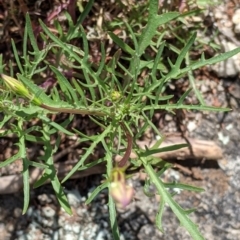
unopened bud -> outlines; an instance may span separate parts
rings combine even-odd
[[[112,171],[111,182],[110,189],[110,193],[116,202],[117,206],[121,208],[125,208],[131,201],[133,197],[134,192],[133,187],[130,186],[126,184],[124,169],[122,168],[114,168]]]
[[[19,81],[14,78],[11,77],[3,74],[1,74],[1,76],[5,83],[8,89],[14,93],[23,97],[27,98],[35,104],[37,105],[41,105],[42,104],[41,100],[37,98],[32,94],[31,94],[25,86]]]
[[[117,91],[113,91],[111,94],[111,98],[113,102],[119,101],[122,97],[121,93]]]

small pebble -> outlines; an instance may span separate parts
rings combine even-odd
[[[194,122],[196,121],[189,121],[187,125],[187,128],[189,132],[190,132],[194,131],[197,127],[196,123]]]
[[[76,189],[72,189],[74,190],[67,191],[67,197],[70,205],[74,207],[78,207],[81,202],[81,196],[78,190]]]
[[[44,207],[43,206],[42,211],[43,215],[48,218],[52,218],[56,213],[55,210],[48,206]]]
[[[237,9],[234,14],[232,18],[232,22],[236,25],[240,24],[240,9]]]

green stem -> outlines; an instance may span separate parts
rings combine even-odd
[[[115,203],[111,195],[110,194],[110,183],[108,188],[109,190],[109,195],[108,193],[109,199],[108,203],[109,209],[109,215],[110,223],[113,235],[113,239],[115,240],[119,240],[120,238],[120,236],[117,221],[117,216]],[[109,179],[110,179],[113,167],[112,154],[112,152],[110,148],[109,150],[109,155],[108,153],[106,157],[107,159],[107,175]],[[114,133],[111,134],[111,139],[110,139],[113,144]]]
[[[18,124],[18,130],[19,142],[19,146],[20,158],[22,159],[23,167],[23,173],[22,171],[23,179],[23,183],[24,201],[23,212],[21,213],[25,214],[28,208],[30,199],[30,191],[29,172],[29,167],[28,160],[26,155],[25,136],[24,132],[23,131],[23,121],[19,119]]]

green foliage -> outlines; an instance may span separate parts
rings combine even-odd
[[[12,47],[19,73],[14,75],[11,63],[7,66],[9,70],[8,74],[0,58],[0,73],[4,72],[1,81],[0,107],[5,116],[0,124],[2,130],[0,136],[15,134],[18,139],[18,153],[1,163],[0,167],[6,166],[21,158],[23,165],[24,200],[23,213],[26,213],[29,202],[29,191],[30,187],[29,176],[30,167],[42,168],[43,172],[41,177],[34,183],[34,187],[38,187],[48,181],[51,183],[60,205],[71,215],[71,211],[62,184],[76,172],[89,168],[102,162],[106,162],[106,172],[104,183],[95,189],[87,201],[89,204],[103,188],[110,188],[110,178],[113,168],[118,164],[113,162],[113,155],[117,152],[113,141],[117,132],[119,137],[119,145],[126,145],[126,151],[124,157],[129,157],[127,152],[133,150],[137,155],[137,159],[131,161],[131,167],[137,168],[142,167],[148,175],[144,192],[148,195],[147,189],[152,183],[157,188],[156,194],[161,195],[161,201],[156,219],[157,227],[162,231],[162,217],[164,208],[167,204],[178,218],[181,224],[194,239],[204,239],[197,227],[189,218],[190,211],[182,209],[175,201],[169,192],[168,188],[176,188],[193,191],[202,191],[202,189],[177,183],[164,183],[161,178],[161,174],[169,167],[168,163],[154,157],[154,153],[176,150],[187,145],[178,145],[160,149],[162,139],[150,149],[141,150],[135,143],[144,133],[147,128],[151,127],[157,136],[162,136],[151,120],[155,110],[162,109],[173,112],[177,109],[208,111],[226,111],[230,109],[207,106],[196,86],[193,76],[189,74],[196,69],[225,60],[240,52],[240,48],[206,59],[203,53],[198,61],[191,60],[189,54],[196,40],[196,33],[192,33],[188,39],[184,39],[185,43],[181,49],[175,49],[177,53],[176,60],[168,58],[169,68],[165,66],[164,51],[170,47],[163,39],[167,31],[162,31],[160,41],[156,44],[153,40],[167,24],[182,17],[179,12],[168,12],[158,15],[158,0],[151,0],[149,4],[149,11],[147,23],[140,33],[135,33],[133,28],[127,23],[122,23],[128,30],[132,43],[126,43],[112,32],[108,32],[111,38],[119,48],[113,55],[111,60],[107,62],[104,44],[101,45],[101,61],[97,64],[90,63],[89,54],[89,43],[81,23],[91,8],[93,2],[91,0],[74,26],[68,14],[69,28],[67,32],[63,31],[60,24],[56,24],[60,36],[55,36],[40,19],[40,24],[43,30],[41,36],[45,48],[40,49],[32,29],[29,15],[26,16],[26,22],[23,45],[23,56],[19,57],[14,41]],[[77,163],[61,182],[58,178],[53,159],[54,155],[59,148],[62,134],[80,136],[82,141],[90,141],[91,143]],[[75,114],[89,115],[102,131],[92,136],[87,136],[82,132],[68,128]],[[187,90],[177,102],[173,102],[173,95],[165,95],[165,88],[168,83],[186,75],[189,76],[191,88]],[[26,145],[29,141],[43,144],[44,155],[39,158],[39,162],[30,161],[26,154]],[[51,71],[58,82],[47,94],[40,86],[37,78],[47,70]],[[113,231],[114,239],[119,239],[119,233],[116,220],[116,212],[115,203],[111,195],[109,195],[109,210],[111,226]],[[93,151],[100,144],[105,149],[105,158],[92,162],[87,162]],[[7,88],[5,75],[17,76],[16,85],[25,87],[24,91],[15,91],[16,88]],[[52,121],[49,115],[58,113],[69,113],[68,117],[61,123]],[[199,101],[198,105],[188,105],[185,100],[191,91],[195,93]],[[140,75],[146,68],[148,73],[144,79],[144,84],[139,84]],[[71,44],[71,40],[77,39],[82,42],[82,49]],[[151,49],[156,49],[155,57],[150,59],[146,53]],[[36,126],[30,126],[33,119],[39,119],[41,123]],[[69,78],[64,73],[68,70],[74,74]],[[160,167],[159,172],[155,173],[154,166]],[[49,61],[49,56],[54,56],[54,61]],[[54,144],[50,144],[50,139],[55,139]],[[34,99],[41,105],[36,107]],[[144,124],[139,127],[140,119]],[[105,103],[110,101],[110,105]],[[133,133],[134,129],[138,131]]]

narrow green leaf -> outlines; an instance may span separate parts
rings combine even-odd
[[[224,112],[232,110],[229,108],[225,108],[209,106],[193,105],[175,104],[162,104],[164,105],[152,106],[147,106],[143,108],[143,111],[154,109],[154,110],[161,109],[169,110],[176,109],[181,109],[194,110],[209,111]]]
[[[43,137],[37,137],[34,135],[26,134],[25,137],[26,141],[34,142],[39,144],[40,143],[44,143],[43,139],[41,138]]]
[[[3,119],[1,119],[0,125],[0,129],[4,128],[3,127],[12,117],[9,113],[9,115],[4,114]],[[1,110],[1,106],[0,108]]]
[[[84,106],[87,106],[86,95],[85,96],[84,92],[79,83],[78,80],[77,80],[74,78],[72,78],[72,81],[75,88],[81,99],[84,104]]]
[[[80,131],[76,130],[78,129],[73,128],[72,130],[79,135],[80,139],[79,137],[80,140],[78,140],[82,142],[89,141],[95,141],[96,140],[98,136],[97,135],[91,136],[86,135]]]
[[[142,114],[144,118],[144,119],[148,124],[155,132],[158,136],[163,136],[159,130],[153,123],[150,116],[149,118],[143,111]]]
[[[101,41],[101,58],[100,63],[98,67],[98,69],[96,73],[97,76],[99,76],[102,72],[105,66],[106,62],[106,52],[104,46],[104,45]]]
[[[30,161],[29,159],[29,165],[33,166],[34,167],[41,168],[45,169],[49,167],[45,164],[39,163],[34,161]]]
[[[161,135],[160,136],[159,135],[160,139],[156,141],[154,145],[152,146],[150,150],[159,148],[159,147],[162,143],[163,142],[165,137]]]
[[[113,237],[114,240],[119,240],[120,238],[117,220],[117,216],[115,203],[110,193],[110,189],[109,189],[111,185],[109,183],[108,186],[108,205],[109,213],[110,227],[112,231]],[[106,170],[107,175],[106,178],[109,179],[110,179],[113,168],[113,160],[112,162],[113,156],[113,150],[112,148],[113,144],[110,144],[103,140],[102,139],[102,144],[106,152],[106,156],[105,156],[107,164],[106,164],[107,169]],[[113,143],[114,141],[115,133],[112,131],[110,133],[110,142]],[[110,127],[111,131],[113,129]]]
[[[77,28],[82,25],[82,24],[84,20],[88,15],[93,5],[94,1],[95,0],[89,0],[86,5],[83,12],[79,15],[81,16],[79,17],[75,26]]]
[[[190,209],[184,210],[184,212],[188,215],[196,211],[198,209],[195,208]]]
[[[167,162],[166,163],[165,161],[164,166],[161,167],[163,168],[159,169],[161,170],[157,172],[157,176],[159,177],[168,169],[174,166],[172,165],[174,164],[171,164]]]
[[[187,230],[194,240],[204,240],[204,238],[199,231],[197,227],[191,220],[182,208],[177,204],[169,193],[165,188],[163,183],[162,182],[158,177],[155,171],[150,164],[148,164],[144,158],[142,158],[145,169],[151,180],[155,185],[161,197],[162,201],[166,202],[178,218],[182,226]]]
[[[95,93],[93,89],[94,85],[92,83],[92,79],[90,82],[89,74],[95,80],[94,84],[98,86],[101,86],[106,92],[106,87],[104,83],[96,74],[91,68],[87,62],[87,54],[83,53],[85,57],[84,60],[78,55],[82,55],[77,48],[71,45],[64,42],[63,42],[53,34],[51,32],[45,24],[39,19],[40,24],[45,33],[60,47],[65,51],[80,64],[81,68],[82,69],[87,83],[93,87],[88,87],[89,90],[93,99],[96,98]],[[88,45],[84,31],[82,31],[82,35],[84,42],[85,46],[84,44],[85,49],[87,49],[87,43]]]
[[[124,65],[119,62],[117,64],[124,72],[126,76],[132,79],[133,77],[134,79],[134,76]]]
[[[80,171],[92,168],[92,167],[101,163],[105,161],[105,160],[106,159],[102,158],[100,159],[99,159],[95,161],[89,163],[79,168],[78,171]]]
[[[54,21],[54,26],[58,34],[59,38],[62,38],[60,39],[65,40],[65,38],[62,27],[59,21],[55,20]],[[68,12],[66,12],[64,13],[68,21],[69,27],[70,29],[71,27],[71,23],[73,22],[69,19],[69,15]]]
[[[4,167],[12,163],[17,160],[21,157],[21,152],[18,152],[18,153],[14,155],[6,160],[0,163],[0,168],[3,167]]]
[[[120,48],[113,54],[113,55],[111,59],[106,66],[106,70],[110,73],[114,75],[113,76],[117,74],[117,72],[115,70],[117,66],[117,65],[119,62],[120,56],[121,58],[122,52]],[[105,73],[104,76],[101,77],[106,77],[107,75],[107,73]]]
[[[168,56],[167,60],[169,65],[170,65],[170,66],[172,70],[175,66],[172,62],[170,58]]]
[[[142,158],[143,157],[146,157],[151,155],[163,152],[173,151],[176,150],[186,147],[188,147],[188,144],[177,144],[175,145],[169,146],[161,148],[155,149],[148,149],[143,153],[141,153]]]
[[[190,191],[198,192],[202,192],[206,191],[202,188],[197,187],[185,184],[177,183],[163,183],[166,188],[170,188],[172,189],[176,188]]]
[[[43,185],[46,181],[48,181],[50,177],[49,176],[45,171],[44,171],[42,175],[33,185],[33,187],[34,189],[39,187]]]
[[[166,67],[160,63],[160,58],[161,60],[163,50],[165,46],[165,41],[163,41],[160,46],[158,50],[157,54],[154,60],[154,64],[152,68],[151,75],[153,79],[156,79],[156,73],[157,69],[166,71]],[[159,69],[159,64],[162,67],[160,68]],[[164,70],[163,68],[164,66]]]
[[[146,179],[145,182],[143,189],[144,194],[148,197],[150,198],[155,196],[155,192],[149,190],[149,189],[151,185],[150,179]]]
[[[58,81],[59,84],[63,92],[64,93],[65,93],[68,98],[73,100],[76,104],[78,101],[78,99],[74,89],[73,88],[69,82],[69,80],[67,80],[65,76],[56,68],[55,67],[50,65],[51,70],[56,74]]]
[[[83,47],[84,55],[83,60],[86,64],[87,63],[89,56],[89,47],[87,38],[83,27],[81,26],[80,25],[81,33],[82,33]]]
[[[28,31],[25,23],[24,33],[23,40],[23,59],[25,62],[25,64],[24,69],[26,70],[28,59],[26,58],[28,58],[27,54],[28,42]]]
[[[201,61],[205,62],[204,61],[206,60],[205,57],[204,51],[201,55]]]
[[[124,51],[130,54],[130,55],[134,55],[135,51],[128,45],[116,35],[114,33],[110,32],[108,32],[108,33],[114,42]]]
[[[225,53],[220,54],[216,56],[206,60],[207,59],[202,59],[192,64],[191,64],[183,69],[181,69],[180,74],[188,72],[190,69],[194,70],[202,67],[208,65],[214,64],[218,62],[224,61],[233,56],[239,53],[240,53],[240,47],[236,48],[235,49]]]
[[[39,52],[39,50],[35,37],[34,33],[33,33],[31,21],[28,12],[26,15],[26,26],[28,33],[29,38],[32,46],[35,53]]]
[[[108,204],[109,210],[110,226],[112,231],[113,237],[114,240],[120,240],[120,236],[117,220],[117,215],[115,203],[111,195],[109,193],[109,199]]]
[[[178,105],[182,105],[184,100],[185,100],[185,99],[189,94],[192,90],[192,88],[191,88],[187,89],[187,90],[180,98],[177,103]]]
[[[62,183],[63,183],[77,171],[85,161],[90,154],[92,154],[92,153],[94,149],[97,145],[100,142],[105,138],[107,134],[109,134],[111,130],[111,126],[108,126],[104,131],[102,134],[100,134],[83,155],[80,160],[71,170],[67,175],[62,181]]]
[[[125,22],[125,26],[126,25],[128,30],[130,34],[131,39],[132,38],[134,45],[134,49],[138,49],[138,42],[136,36],[136,34],[134,33],[132,28],[131,25],[128,24],[128,22]]]
[[[194,42],[196,38],[197,33],[195,32],[190,38],[184,48],[183,48],[178,56],[178,57],[175,64],[175,69],[178,69],[176,70],[180,69],[182,62],[184,59],[186,55],[190,49]]]
[[[11,39],[11,42],[14,55],[17,65],[22,75],[24,72],[24,71],[22,67],[22,65],[20,61],[19,54],[16,47],[15,43],[13,39]]]
[[[70,136],[73,136],[74,134],[55,122],[51,121],[50,119],[45,116],[41,115],[43,116],[39,115],[39,118],[45,122],[46,123],[55,128],[61,132],[66,134]]]
[[[29,205],[30,194],[30,190],[29,173],[29,167],[28,160],[25,158],[22,159],[23,163],[23,174],[22,172],[23,178],[23,187],[24,199],[24,203],[23,207],[22,214],[25,214],[27,210]]]
[[[162,225],[162,219],[164,211],[165,203],[165,201],[161,199],[158,210],[156,217],[156,225],[158,229],[162,232],[164,232]]]
[[[138,55],[141,56],[144,51],[145,51],[146,47],[150,45],[151,40],[156,33],[156,30],[159,26],[169,22],[174,19],[178,17],[181,14],[177,12],[172,12],[164,13],[158,16],[156,10],[159,8],[154,5],[156,5],[155,3],[159,1],[155,0],[154,1],[150,1],[150,5],[149,16],[147,24],[143,31],[139,40],[139,42]]]
[[[137,93],[132,96],[145,96],[150,99],[155,100],[156,98],[156,96],[154,95],[151,94],[153,93],[149,93],[144,91],[141,93]],[[164,101],[172,99],[174,96],[175,95],[166,95],[164,96],[159,96],[158,98],[158,102],[160,101]]]
[[[52,185],[58,200],[61,206],[69,215],[72,215],[72,211],[70,206],[68,202],[68,200],[63,190],[63,188],[60,183],[56,174],[56,172],[53,177],[51,179],[51,183]]]
[[[147,68],[151,70],[153,67],[155,63],[155,60],[154,62],[152,61],[145,61],[141,60],[140,63],[139,69],[140,67],[140,69]],[[157,71],[158,70],[159,70],[163,72],[167,72],[167,68],[160,62],[157,62],[156,66],[155,66]]]
[[[42,22],[40,18],[39,20],[40,24],[45,33],[60,47],[70,55],[70,56],[75,58],[78,63],[82,63],[82,60],[74,50],[73,52],[73,47],[69,44],[67,44],[63,42],[53,34],[43,22],[43,20]]]
[[[106,181],[100,185],[94,189],[94,190],[90,195],[86,201],[85,204],[90,204],[95,197],[104,189],[108,187],[109,183],[110,182]]]
[[[198,99],[200,104],[203,105],[205,105],[205,102],[202,96],[202,95],[198,89],[196,85],[192,70],[189,70],[188,72],[188,76],[191,86],[194,91],[196,96],[197,96]],[[186,56],[186,64],[189,65],[190,65],[190,60],[189,53],[187,53]]]

